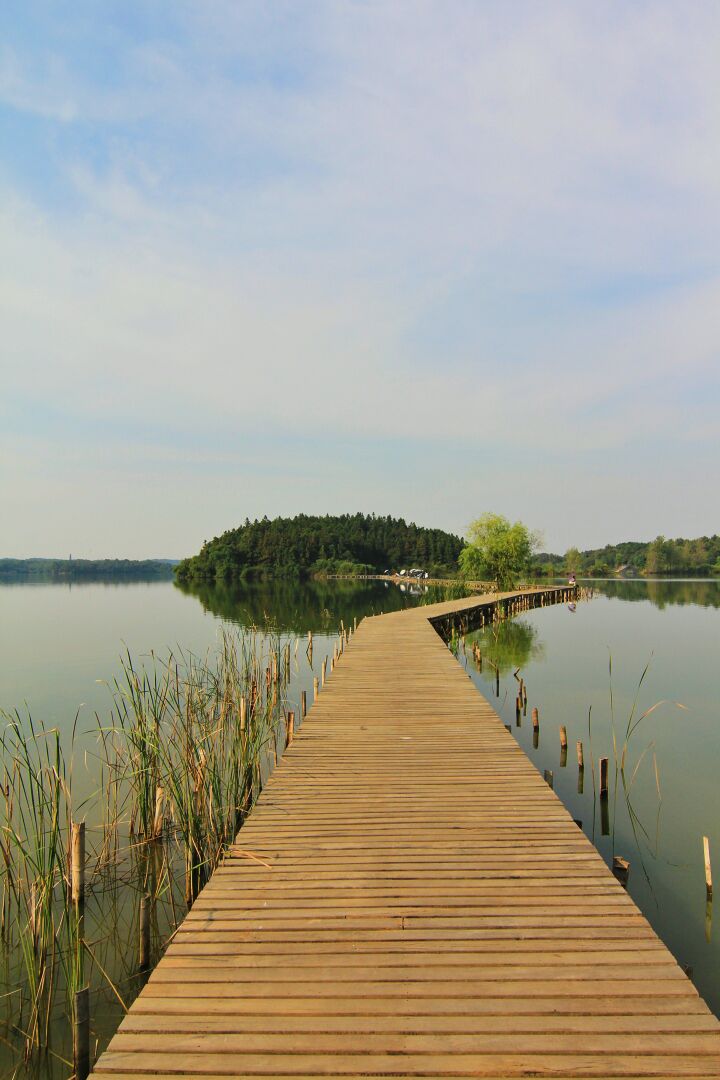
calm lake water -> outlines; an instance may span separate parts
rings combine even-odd
[[[497,662],[501,672],[499,697],[495,696],[495,676],[487,661],[478,673],[468,651],[458,655],[480,689],[496,707],[541,773],[551,768],[556,791],[609,862],[615,853],[630,860],[629,891],[681,963],[690,967],[695,984],[714,1010],[720,1013],[720,910],[715,927],[705,899],[702,836],[707,834],[720,874],[720,792],[716,778],[720,759],[720,714],[716,678],[720,649],[720,582],[593,582],[599,593],[592,601],[536,610],[477,636],[484,656]],[[263,625],[269,618],[285,636],[302,638],[288,692],[288,706],[298,708],[301,689],[309,690],[341,622],[415,603],[418,598],[383,582],[274,583],[260,586],[205,588],[195,594],[182,591],[169,581],[144,584],[0,585],[0,709],[30,711],[35,719],[58,727],[68,740],[77,719],[78,747],[96,725],[92,714],[106,715],[111,707],[108,685],[120,671],[120,656],[126,648],[137,658],[179,647],[201,655],[215,646],[224,624]],[[644,667],[651,662],[639,694],[636,718],[658,701],[667,700],[640,722],[628,745],[624,784],[614,773],[610,697],[610,659],[617,745],[621,753],[627,721]],[[594,796],[588,717],[591,708],[592,759],[609,756],[611,788],[606,821]],[[109,994],[94,1025],[101,1049],[121,1015]],[[528,687],[528,714],[516,725],[517,668]],[[94,783],[92,758],[79,756],[75,780],[91,789]],[[583,791],[579,794],[575,742],[583,740],[586,763]],[[304,644],[309,628],[315,636],[314,671],[307,662]],[[558,726],[566,725],[570,750],[562,766]],[[533,705],[541,712],[538,745],[534,746],[530,716]],[[66,1075],[68,1070],[48,1064],[42,1075]]]

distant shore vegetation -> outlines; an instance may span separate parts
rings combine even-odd
[[[426,528],[388,516],[357,514],[332,516],[299,515],[295,517],[249,521],[205,543],[198,555],[181,561],[175,569],[179,581],[205,580],[228,580],[268,576],[363,575],[416,566],[434,576],[443,577],[455,574],[464,542],[460,537],[439,529]]]
[[[581,551],[572,546],[564,555],[541,553],[533,557],[533,569],[553,575],[568,572],[578,575],[603,577],[618,574],[656,576],[709,576],[720,575],[720,535],[690,539],[666,539],[663,535],[650,542],[629,542]]]
[[[25,559],[1,558],[0,563],[0,581],[27,580],[64,581],[141,580],[172,579],[174,563],[170,560],[144,560],[104,559],[100,560],[31,558]]]

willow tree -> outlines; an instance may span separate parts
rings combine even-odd
[[[578,572],[581,567],[581,555],[579,551],[576,547],[570,547],[566,552],[564,558],[564,564],[566,571]]]
[[[512,524],[502,515],[486,513],[471,523],[467,531],[467,543],[459,557],[460,574],[467,579],[493,580],[500,588],[512,587],[520,577],[528,572],[533,551],[538,547],[539,538],[519,521]]]

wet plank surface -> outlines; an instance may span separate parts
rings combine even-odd
[[[719,1077],[720,1027],[662,943],[433,629],[427,618],[488,602],[479,598],[364,619],[238,837],[238,844],[200,895],[165,955],[95,1068],[94,1076],[124,1080],[150,1075],[185,1077],[479,1077]]]

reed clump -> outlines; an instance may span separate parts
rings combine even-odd
[[[120,811],[127,816],[129,835],[148,842],[163,837],[179,842],[185,855],[186,899],[191,902],[236,835],[275,758],[284,708],[284,689],[290,677],[290,644],[256,634],[224,631],[217,655],[210,660],[179,651],[163,660],[155,656],[138,668],[128,654],[123,661],[121,676],[114,682],[114,707],[111,727],[103,732],[104,767],[125,798]]]
[[[235,837],[286,741],[285,705],[292,667],[290,642],[271,630],[223,630],[217,649],[202,658],[180,650],[138,662],[127,652],[112,686],[109,720],[96,716],[91,731],[83,733],[83,746],[94,742],[95,755],[87,755],[96,785],[81,803],[72,794],[87,783],[73,785],[73,771],[82,763],[77,748],[77,721],[65,745],[58,730],[37,725],[29,715],[0,713],[0,938],[8,992],[3,997],[5,1044],[27,1061],[51,1046],[53,1031],[66,1061],[77,991],[89,983],[93,994],[106,993],[123,1009],[138,989],[138,963],[127,959],[127,941],[137,941],[141,901],[149,909],[156,956]],[[72,825],[88,819],[84,903],[73,896],[71,858]]]
[[[47,1042],[56,990],[61,985],[70,999],[83,979],[82,910],[72,902],[70,876],[70,840],[73,812],[82,814],[82,807],[73,808],[67,759],[57,730],[35,725],[31,716],[23,717],[17,713],[3,716],[7,724],[0,734],[0,759],[2,763],[2,790],[0,800],[0,872],[2,879],[2,897],[0,903],[0,936],[3,949],[10,959],[11,979],[15,984],[5,999],[7,1018],[24,1039],[26,1054]]]

